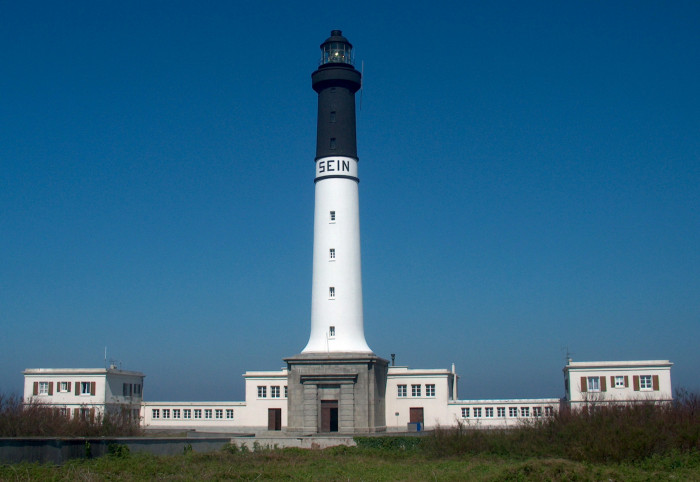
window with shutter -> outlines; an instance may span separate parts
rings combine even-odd
[[[634,391],[639,391],[640,389],[639,376],[635,375],[634,377],[633,375],[633,387]]]
[[[48,391],[48,395],[51,396],[53,395],[53,388],[54,384],[53,382],[49,382]]]
[[[34,396],[38,395],[38,382],[34,382],[33,385],[33,394]]]
[[[581,377],[581,392],[587,392],[587,378],[585,377]]]
[[[600,379],[600,391],[602,392],[606,392],[606,378],[605,376],[601,376]]]
[[[653,390],[655,391],[659,391],[659,376],[657,375],[653,375],[652,380],[653,378]]]

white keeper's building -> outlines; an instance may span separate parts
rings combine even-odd
[[[570,362],[563,368],[566,394],[563,398],[476,400],[462,400],[458,398],[458,376],[454,369],[412,369],[401,366],[389,366],[385,398],[386,432],[401,432],[454,426],[460,423],[476,428],[504,428],[552,415],[563,408],[579,409],[584,406],[605,403],[671,402],[672,398],[671,371],[672,363],[666,360],[596,362]],[[25,369],[24,399],[58,408],[68,417],[94,417],[98,414],[126,410],[133,416],[140,416],[143,428],[154,430],[193,430],[207,432],[257,433],[287,429],[288,370],[245,372],[245,401],[198,402],[178,401],[144,401],[142,397],[144,374],[122,370],[108,369]]]

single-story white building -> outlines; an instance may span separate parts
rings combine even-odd
[[[460,423],[477,428],[507,427],[553,415],[563,406],[576,409],[591,403],[626,403],[650,400],[664,402],[672,400],[670,371],[672,363],[667,360],[597,362],[574,362],[570,360],[564,368],[566,394],[564,398],[478,400],[462,400],[458,398],[458,376],[453,365],[451,369],[413,369],[403,366],[391,366],[388,370],[384,402],[387,432],[398,432],[454,426]],[[289,372],[284,368],[277,371],[250,371],[245,373],[245,400],[236,402],[142,401],[143,374],[110,369],[25,369],[25,400],[36,400],[65,409],[67,415],[84,416],[124,407],[136,414],[139,408],[142,426],[147,429],[167,430],[227,431],[241,433],[283,430],[287,427],[288,399],[287,381]]]

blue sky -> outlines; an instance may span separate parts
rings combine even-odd
[[[20,392],[25,367],[103,367],[104,347],[124,368],[146,372],[147,400],[241,400],[244,371],[282,368],[282,357],[298,354],[309,340],[316,98],[309,81],[320,55],[319,44],[337,27],[354,43],[358,67],[364,62],[364,88],[357,118],[366,338],[377,354],[415,368],[446,368],[456,363],[462,398],[563,396],[562,369],[567,348],[575,360],[671,359],[673,385],[700,391],[700,94],[700,4],[693,2],[355,2],[348,4],[273,2],[68,2],[0,2],[0,365],[0,392]]]

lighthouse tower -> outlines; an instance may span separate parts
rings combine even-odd
[[[365,340],[363,316],[358,186],[359,182],[356,133],[355,96],[361,85],[361,74],[354,68],[352,46],[339,30],[333,30],[330,37],[321,44],[322,55],[318,69],[312,73],[312,86],[318,95],[317,138],[315,164],[315,195],[311,330],[309,340],[301,354],[285,359],[288,369],[288,411],[287,430],[291,432],[317,433],[321,432],[364,433],[385,431],[385,398],[388,361],[373,354]]]
[[[358,183],[358,162],[356,138],[355,93],[361,88],[361,74],[353,66],[352,46],[339,30],[333,30],[330,37],[321,45],[322,55],[319,68],[312,75],[312,87],[318,94],[318,109],[316,155],[313,271],[310,339],[302,353],[339,352],[371,352],[365,340],[363,322]]]

